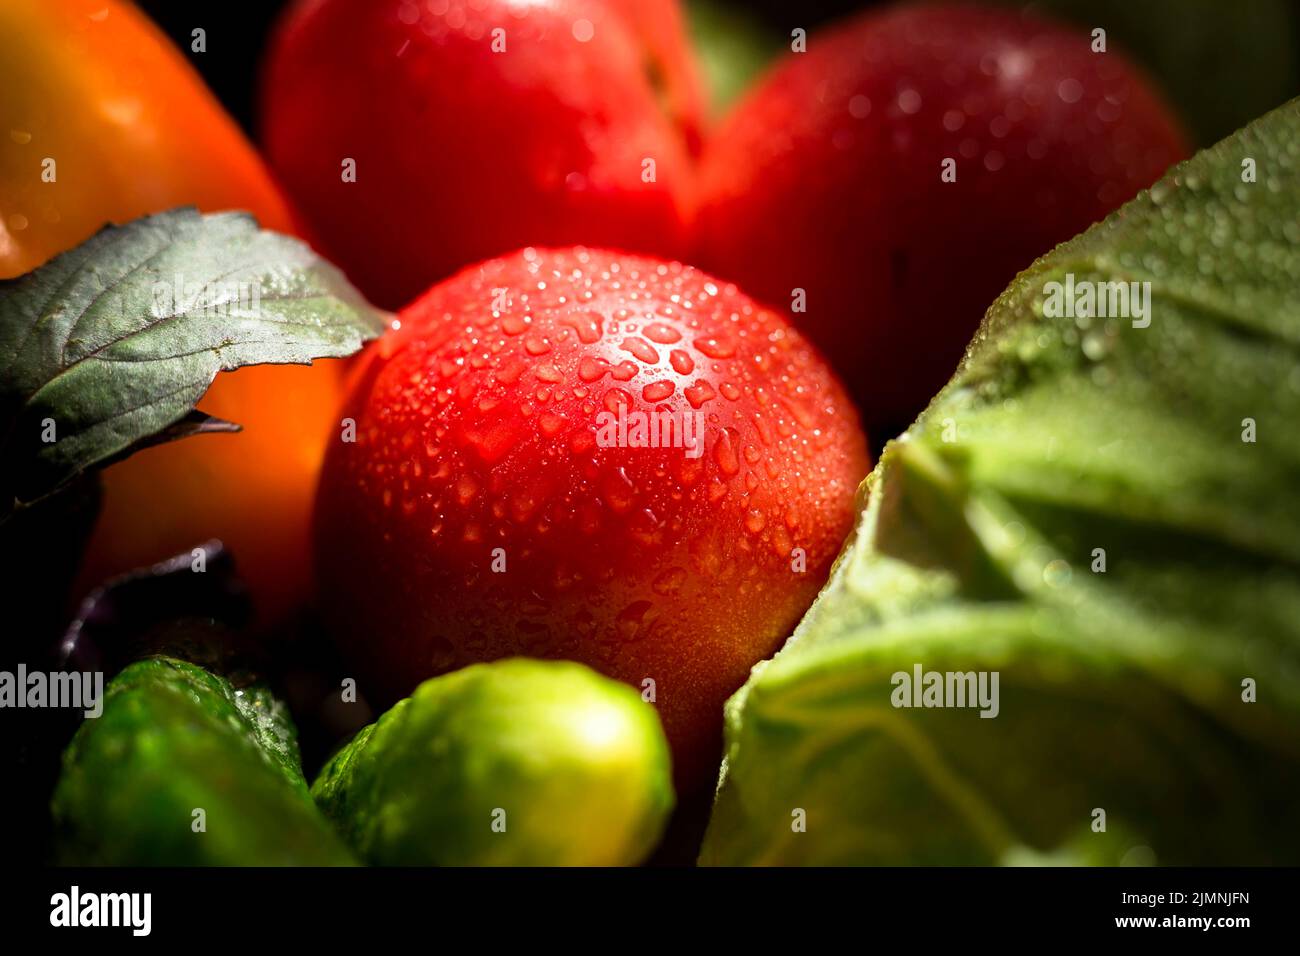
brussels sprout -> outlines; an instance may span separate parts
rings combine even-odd
[[[579,664],[513,659],[468,667],[427,681],[365,729],[327,764],[313,785],[313,795],[360,855],[370,863],[397,865],[618,865],[638,863],[656,844],[674,802],[668,747],[656,713],[631,687],[607,679]]]
[[[128,665],[106,688],[101,717],[85,719],[64,755],[64,767],[52,802],[61,863],[75,865],[349,865],[353,859],[311,801],[300,767],[295,733],[282,704],[260,685],[236,691],[227,680],[181,660],[159,657]]]
[[[865,511],[824,592],[783,650],[728,702],[725,777],[702,852],[703,863],[965,863],[1072,862],[1211,864],[1300,863],[1300,823],[1293,806],[1300,776],[1300,218],[1300,104],[1298,99],[1181,166],[1110,218],[1037,261],[991,307],[956,376],[903,438],[891,443],[864,487]]]

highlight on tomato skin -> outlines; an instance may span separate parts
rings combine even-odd
[[[0,6],[0,112],[7,126],[0,140],[0,278],[21,275],[89,237],[108,222],[119,223],[178,206],[193,205],[205,212],[245,210],[265,228],[295,233],[294,218],[258,154],[182,54],[134,5],[116,0],[10,0]],[[200,404],[201,410],[244,426],[241,433],[197,437],[148,449],[105,470],[102,509],[72,595],[76,599],[112,575],[157,562],[216,536],[230,548],[250,586],[259,617],[269,623],[306,603],[310,592],[306,565],[308,516],[328,422],[339,397],[342,362],[326,361],[310,366],[264,366],[220,374]]]
[[[854,491],[868,469],[865,441],[845,392],[816,352],[779,313],[758,306],[734,287],[678,263],[581,248],[527,250],[474,266],[435,287],[398,315],[398,326],[373,345],[339,417],[355,429],[329,443],[315,515],[319,601],[348,661],[382,700],[403,695],[422,679],[469,663],[514,655],[575,659],[632,685],[654,700],[672,745],[679,788],[689,790],[709,779],[719,756],[723,701],[787,636],[822,584],[852,524]]]

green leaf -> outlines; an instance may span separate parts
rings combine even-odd
[[[855,535],[818,600],[789,642],[727,705],[727,768],[701,858],[710,863],[872,863],[1147,862],[1201,864],[1300,862],[1300,822],[1291,808],[1300,778],[1300,308],[1300,99],[1190,160],[1114,215],[1036,262],[992,305],[956,376],[903,438],[890,444],[863,488],[868,500]],[[925,671],[999,675],[998,716],[985,720],[973,707],[895,707],[896,676],[918,666]],[[1149,326],[1128,317],[1051,317],[1052,285],[1072,282],[1150,282]],[[1247,679],[1255,683],[1257,701],[1244,700]]]
[[[81,473],[150,443],[228,426],[193,411],[218,372],[256,363],[309,363],[316,358],[348,356],[381,330],[382,320],[335,269],[298,240],[263,230],[246,214],[202,215],[187,207],[107,229],[31,273],[0,283],[0,491],[0,515],[50,494]]]

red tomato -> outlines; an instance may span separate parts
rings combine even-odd
[[[1006,11],[942,3],[871,13],[807,39],[807,53],[791,53],[735,109],[706,147],[701,172],[697,264],[736,282],[761,300],[790,309],[798,288],[805,296],[806,313],[793,315],[796,323],[831,359],[853,394],[871,432],[906,426],[951,375],[986,309],[1021,269],[1125,202],[1188,154],[1187,142],[1163,101],[1120,52],[1093,53],[1090,36]]]
[[[690,147],[698,142],[699,89],[674,0],[562,0],[537,5],[495,0],[450,0],[437,4],[359,0],[318,0],[294,6],[272,42],[264,83],[263,136],[271,162],[325,250],[373,302],[394,309],[465,265],[530,244],[589,243],[677,256],[683,252]],[[355,164],[354,182],[344,172],[349,159]]]
[[[690,789],[717,767],[724,699],[742,683],[753,664],[771,654],[811,603],[854,520],[854,490],[868,469],[864,438],[846,394],[813,348],[776,312],[757,306],[736,288],[681,264],[577,248],[524,251],[468,269],[434,288],[400,314],[397,327],[372,347],[340,417],[355,421],[355,442],[335,441],[327,452],[316,510],[316,556],[324,611],[359,676],[386,698],[407,693],[419,680],[472,662],[514,655],[574,659],[652,694],[674,749],[679,784]],[[636,428],[655,424],[658,446]]]

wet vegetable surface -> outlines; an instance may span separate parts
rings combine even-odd
[[[299,765],[296,736],[286,710],[266,689],[256,686],[236,690],[228,681],[197,666],[163,656],[131,664],[106,687],[102,716],[84,721],[64,756],[64,771],[52,801],[61,863],[80,865],[348,865],[352,858],[312,803]]]
[[[656,844],[674,802],[667,744],[655,712],[634,690],[573,663],[514,659],[466,668],[428,681],[365,729],[323,769],[312,789],[319,804],[366,862],[393,865],[627,865],[639,863]]]
[[[987,863],[1053,859],[1085,862],[1274,863],[1300,859],[1300,828],[1291,807],[1300,777],[1300,464],[1300,224],[1300,107],[1297,100],[1185,164],[1115,215],[1037,262],[992,307],[957,376],[902,439],[890,445],[865,487],[870,499],[853,542],[792,641],[728,703],[728,771],[701,858],[710,863]],[[892,706],[893,676],[918,664],[933,671],[1000,672],[1000,712],[993,720],[959,708],[903,709]],[[1150,282],[1147,317],[1052,317],[1052,282]],[[791,829],[797,809],[806,817],[806,833]]]

